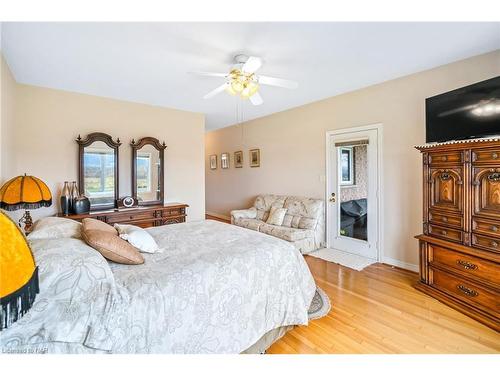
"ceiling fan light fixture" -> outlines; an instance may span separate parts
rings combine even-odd
[[[232,85],[228,84],[225,90],[229,94],[234,96],[238,94],[232,87]]]
[[[237,93],[241,93],[244,89],[245,88],[244,84],[237,79],[232,81],[230,87],[231,85],[232,90],[233,90]]]

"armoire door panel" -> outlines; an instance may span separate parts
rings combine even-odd
[[[473,210],[473,215],[480,216],[497,220],[500,218],[500,165],[493,167],[481,167],[475,166],[472,168]]]
[[[458,214],[462,214],[464,206],[464,194],[463,167],[457,167],[441,168],[429,168],[428,194],[429,198],[429,209],[433,209],[450,211]]]

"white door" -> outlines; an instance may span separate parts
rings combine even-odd
[[[375,128],[356,130],[332,132],[327,133],[328,160],[327,167],[328,190],[327,209],[327,223],[328,247],[373,259],[378,259],[379,214],[378,216],[379,204],[378,190],[379,184],[378,158],[379,128]]]

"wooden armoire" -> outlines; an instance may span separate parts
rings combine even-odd
[[[500,332],[500,139],[482,139],[431,144],[415,147],[422,152],[423,160],[423,234],[416,237],[419,241],[420,261],[420,279],[416,288]]]

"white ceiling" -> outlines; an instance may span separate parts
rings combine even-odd
[[[265,104],[255,107],[247,101],[242,102],[243,121],[256,118],[314,101],[500,48],[500,23],[2,23],[2,52],[17,81],[23,83],[197,112],[206,113],[206,129],[210,130],[237,123],[237,98],[224,93],[210,100],[202,99],[203,95],[222,83],[223,78],[199,77],[187,73],[191,71],[227,72],[234,55],[240,53],[262,57],[265,63],[258,73],[298,81],[299,89],[289,90],[265,86],[260,89]]]

